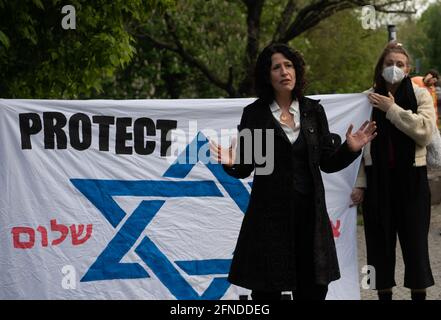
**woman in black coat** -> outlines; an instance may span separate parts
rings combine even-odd
[[[264,131],[263,137],[272,137],[267,132],[273,131],[274,155],[267,154],[275,163],[270,174],[255,174],[249,204],[242,223],[228,279],[232,284],[251,289],[253,299],[280,299],[282,291],[293,291],[294,299],[325,299],[329,283],[340,276],[333,234],[325,203],[325,192],[320,171],[335,172],[345,168],[360,155],[361,148],[375,137],[375,124],[368,121],[353,135],[351,125],[346,134],[346,142],[341,145],[338,136],[330,134],[325,112],[319,102],[303,96],[305,65],[301,55],[284,44],[272,44],[264,49],[258,58],[255,70],[255,84],[258,100],[244,108],[239,127],[239,134],[247,130],[253,134],[259,129]],[[246,178],[256,169],[263,167],[253,158],[248,164],[235,154],[246,149],[239,139],[238,147],[222,148],[211,141],[211,152],[223,165],[224,170],[230,175],[237,178]]]

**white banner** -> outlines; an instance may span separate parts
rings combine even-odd
[[[219,165],[196,161],[207,152],[206,137],[214,138],[226,129],[232,129],[226,136],[233,136],[244,107],[255,99],[139,100],[0,100],[0,299],[238,299],[238,295],[249,294],[248,290],[231,285],[226,279],[242,219],[248,202],[251,179],[237,180],[227,175]],[[349,167],[332,175],[323,174],[329,213],[334,230],[342,278],[331,284],[327,299],[359,299],[356,229],[356,209],[349,207],[349,196],[356,177],[360,158]],[[345,139],[345,132],[351,122],[357,129],[369,116],[371,109],[365,96],[361,94],[314,96],[325,106],[331,130]],[[176,157],[166,157],[170,147]],[[222,139],[220,143],[227,145],[230,139]]]

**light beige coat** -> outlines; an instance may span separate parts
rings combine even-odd
[[[426,166],[426,146],[430,143],[433,131],[436,125],[436,115],[432,98],[429,92],[424,88],[419,87],[413,84],[413,86],[417,102],[417,113],[414,113],[410,110],[406,110],[395,103],[387,112],[385,117],[397,128],[415,141],[415,160],[413,165],[417,167]],[[372,159],[370,151],[371,144],[369,142],[364,148],[363,155],[355,187],[366,188],[366,179],[364,167],[372,165]],[[374,91],[372,88],[364,93],[367,94]]]

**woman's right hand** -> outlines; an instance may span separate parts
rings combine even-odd
[[[360,188],[356,187],[357,188],[354,188],[351,194],[351,198],[352,204],[349,206],[352,207],[362,203],[364,198],[364,188]]]
[[[216,161],[217,162],[225,165],[231,168],[234,164],[236,159],[236,151],[237,139],[238,138],[234,137],[231,140],[231,144],[229,148],[224,148],[219,145],[217,145],[214,141],[210,140],[209,139],[210,147],[210,157]]]

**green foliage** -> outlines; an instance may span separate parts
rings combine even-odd
[[[171,5],[172,1],[146,1],[136,0],[130,1],[116,0],[111,2],[102,0],[90,1],[72,0],[67,3],[59,0],[39,1],[41,0],[12,1],[0,0],[0,68],[2,76],[0,80],[0,96],[6,98],[76,98],[101,89],[103,80],[112,76],[117,68],[126,65],[132,57],[135,51],[133,38],[126,30],[127,21],[147,19],[154,8]],[[76,29],[62,29],[61,21],[67,14],[61,12],[62,7],[67,4],[72,5],[76,11]]]
[[[309,83],[307,92],[311,94],[342,93],[352,93],[361,92],[372,86],[374,67],[381,52],[387,42],[387,32],[385,28],[373,30],[363,30],[359,15],[359,11],[345,10],[334,15],[323,21],[317,26],[294,40],[289,44],[302,52],[308,66],[307,73],[307,79]]]
[[[401,34],[403,41],[408,47],[410,52],[413,57],[414,61],[419,59],[421,63],[421,74],[423,74],[433,67],[441,72],[441,3],[438,2],[433,4],[424,12],[419,20],[413,21],[408,21],[404,24],[400,25],[399,30],[399,34]]]
[[[243,1],[197,0],[177,0],[89,1],[73,0],[68,3],[60,0],[34,0],[12,1],[0,0],[0,96],[11,98],[199,98],[227,97],[228,93],[219,83],[226,84],[231,72],[233,88],[238,89],[246,77],[248,33],[247,22],[247,9]],[[288,43],[304,54],[308,66],[307,75],[309,81],[308,94],[329,93],[359,92],[371,87],[374,65],[387,40],[386,29],[362,30],[359,11],[347,10],[333,15]],[[259,51],[268,43],[272,41],[287,0],[267,0],[263,6],[258,39]],[[63,15],[60,10],[67,3],[76,8],[76,30],[65,30],[60,26]],[[298,0],[295,4],[299,10],[312,1]],[[175,52],[182,47],[190,60]],[[206,72],[202,72],[195,64],[204,65]],[[155,44],[146,34],[165,46]],[[164,46],[175,50],[166,50]]]
[[[172,22],[177,35],[186,51],[205,66],[218,78],[224,80],[228,79],[228,69],[232,67],[234,79],[234,85],[238,86],[244,72],[243,67],[243,60],[247,33],[245,8],[241,2],[194,0],[182,0],[166,12]],[[154,48],[146,38],[139,37],[136,47],[137,54],[127,68],[120,69],[113,79],[105,84],[103,93],[93,97],[102,97],[109,96],[119,98],[209,98],[225,96],[225,91],[215,86],[197,69],[187,63],[177,54],[167,50]],[[164,16],[154,11],[151,17],[135,34],[140,35],[146,30],[151,35],[165,43],[176,46],[175,40],[169,31],[164,20]]]
[[[308,67],[307,75],[309,82],[307,94],[358,92],[363,91],[371,86],[374,65],[387,40],[386,29],[364,30],[359,19],[360,13],[353,10],[346,10],[324,20],[320,24],[289,43],[304,54]],[[224,81],[228,79],[229,68],[233,69],[233,85],[237,88],[245,76],[245,53],[247,41],[246,8],[240,1],[228,2],[222,1],[184,0],[167,12],[184,49],[208,68],[215,76]],[[116,74],[115,78],[104,86],[104,93],[96,97],[139,98],[197,98],[228,97],[227,93],[212,83],[196,68],[185,61],[176,53],[162,49],[156,49],[147,39],[137,44],[137,54],[130,65]],[[278,25],[286,1],[278,0],[265,1],[262,13],[260,35],[260,50],[271,41]],[[144,30],[162,42],[175,46],[175,40],[169,31],[161,15],[155,15],[148,23],[143,25]],[[297,6],[303,6],[308,1],[304,1]]]

